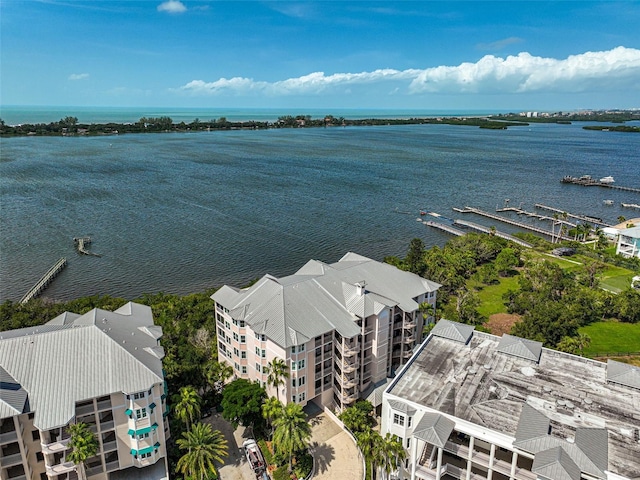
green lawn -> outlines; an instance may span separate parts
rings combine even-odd
[[[485,286],[477,293],[481,303],[477,310],[482,315],[488,317],[493,314],[500,313],[506,313],[507,311],[502,296],[509,290],[517,290],[518,286],[518,275],[512,277],[500,278],[500,283],[495,285]]]
[[[630,353],[636,353],[640,352],[640,324],[633,324],[614,322],[597,322],[579,329],[580,333],[587,334],[591,339],[591,344],[584,352],[585,356],[606,356],[607,354]]]
[[[606,269],[600,275],[601,285],[602,287],[615,293],[619,293],[621,291],[630,287],[632,278],[635,274],[632,271],[619,267],[608,265]]]

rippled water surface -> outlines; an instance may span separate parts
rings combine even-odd
[[[452,212],[451,207],[469,205],[493,210],[506,199],[531,211],[536,201],[572,212],[600,216],[613,224],[619,215],[632,216],[633,211],[620,207],[620,202],[640,203],[640,195],[595,187],[566,186],[558,182],[563,175],[614,176],[618,185],[640,187],[640,135],[583,131],[580,125],[538,125],[495,131],[469,127],[428,125],[347,128],[132,135],[82,138],[15,138],[2,140],[0,171],[0,300],[19,299],[58,258],[66,255],[70,264],[43,295],[63,300],[91,294],[109,294],[131,298],[147,292],[189,293],[225,283],[240,285],[264,273],[289,274],[311,258],[332,262],[350,250],[378,259],[388,255],[403,255],[411,238],[420,236],[427,245],[443,244],[449,237],[415,221],[420,208],[512,231],[495,222]],[[75,254],[72,237],[91,235],[92,248],[101,258]],[[603,206],[603,199],[615,200],[616,206]]]

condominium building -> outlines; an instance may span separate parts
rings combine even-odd
[[[161,327],[155,326],[150,307],[129,302],[114,312],[96,309],[82,315],[67,312],[40,326],[0,332],[0,480],[75,480],[82,468],[67,460],[70,439],[67,428],[70,424],[84,422],[95,433],[99,446],[97,454],[86,462],[86,478],[99,480],[142,479],[156,480],[168,479],[166,456],[166,441],[169,436],[165,385],[162,368],[163,349],[159,342],[162,335]]]
[[[602,362],[544,348],[541,343],[507,335],[500,337],[476,331],[473,327],[441,319],[416,353],[383,394],[382,433],[396,434],[406,447],[407,460],[401,464],[395,478],[430,480],[450,479],[473,480],[627,480],[640,478],[640,367],[614,361]]]
[[[634,258],[632,257],[640,258],[640,226],[630,228],[620,229],[616,247],[616,253],[627,258]]]
[[[211,296],[215,303],[219,359],[233,366],[236,377],[260,382],[268,388],[268,392],[286,402],[306,403],[312,401],[321,406],[330,406],[341,409],[350,405],[377,386],[384,385],[388,376],[411,357],[415,346],[420,344],[425,320],[420,304],[427,303],[435,307],[438,284],[392,266],[349,252],[333,265],[311,260],[291,276],[280,278],[266,275],[251,287],[240,290],[226,285]],[[268,385],[266,367],[273,358],[282,359],[288,365],[290,377],[278,392]]]

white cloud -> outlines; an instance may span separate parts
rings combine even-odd
[[[184,13],[187,9],[185,5],[181,1],[177,0],[168,0],[158,5],[157,10],[160,12],[164,12],[172,14]]]
[[[537,57],[525,52],[504,58],[488,55],[473,63],[463,63],[457,66],[441,66],[424,69],[410,69],[404,70],[380,69],[369,72],[351,73],[338,73],[327,75],[323,72],[315,72],[302,76],[273,82],[259,81],[245,77],[224,78],[211,82],[194,80],[174,90],[195,95],[210,95],[227,94],[244,95],[259,94],[273,96],[343,92],[345,88],[390,83],[393,92],[409,94],[436,93],[487,93],[566,92],[604,91],[623,88],[640,89],[640,49],[618,47],[608,51],[583,53],[563,59]]]
[[[90,75],[87,73],[74,74],[76,73],[69,75],[68,80],[74,81],[87,79]]]

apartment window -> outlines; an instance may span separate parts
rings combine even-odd
[[[260,353],[260,349],[259,347],[255,347],[255,351],[256,355],[258,355],[259,357]]]
[[[303,376],[298,378],[298,386],[302,386],[306,384],[306,376]]]
[[[42,452],[36,452],[36,456],[37,462],[40,462],[44,461],[44,457]]]
[[[232,358],[232,354],[231,350],[227,350],[225,353],[228,358],[230,359]]]
[[[412,418],[410,415],[407,420],[407,426],[409,429],[412,425]]]
[[[228,330],[230,327],[230,323],[227,321],[225,321],[225,326]]]
[[[306,397],[306,394],[303,392],[298,395],[298,401],[301,402],[305,401]]]
[[[296,400],[296,394],[292,394],[292,402],[294,402],[295,404]]]
[[[295,371],[297,368],[297,363],[296,361],[292,361],[291,363],[291,367],[290,369],[291,371]]]
[[[397,414],[394,413],[393,419],[393,423],[398,425],[403,426],[405,425],[405,418],[403,415]]]
[[[152,457],[151,456],[151,452],[147,453],[140,454],[140,458],[143,459]]]
[[[242,366],[241,369],[242,374],[246,374],[247,372],[247,368],[246,366]]]
[[[236,341],[240,340],[239,339],[239,335],[235,332],[233,332],[233,339]]]
[[[411,438],[409,438],[411,437],[407,438],[406,443],[406,448],[408,449],[410,448]]]
[[[240,320],[239,323],[240,328],[244,328],[245,326],[245,321]]]
[[[239,351],[238,349],[234,347],[233,350],[234,355],[237,356],[239,355]]]
[[[39,430],[35,430],[33,431],[32,432],[32,437],[33,441],[40,441],[40,435]]]
[[[138,409],[137,408],[135,412],[136,414],[136,418],[139,419],[147,417],[147,413],[146,408],[142,407],[144,408]]]
[[[267,350],[263,349],[261,351],[261,356],[262,358],[266,358],[266,351]]]
[[[240,354],[242,355],[240,355],[242,359],[246,359],[247,357],[247,352],[245,351],[241,351]]]
[[[234,363],[234,366],[235,370],[239,371],[240,369],[240,365],[238,363]]]
[[[297,384],[296,380],[297,380],[296,378],[292,378],[292,387],[294,387],[295,388]]]
[[[149,434],[148,432],[143,434],[138,435],[138,439],[140,439],[140,440],[145,438],[149,438]]]
[[[246,336],[244,335],[240,335],[240,343],[246,343]]]
[[[263,371],[261,369],[261,365],[258,363],[256,363],[256,370],[259,372]]]
[[[315,386],[316,390],[317,388],[321,388],[322,384],[322,379],[317,379],[315,382]]]
[[[259,340],[261,339],[261,335],[259,333],[255,332],[255,337],[258,341]]]
[[[305,360],[303,359],[304,360],[300,360],[296,363],[298,364],[297,367],[298,370],[305,368]]]
[[[238,325],[238,321],[235,319],[232,320],[232,321],[235,326],[236,326]]]

